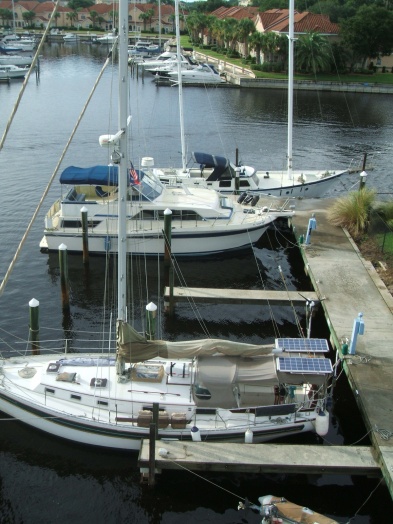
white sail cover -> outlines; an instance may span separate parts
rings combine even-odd
[[[168,359],[189,358],[200,356],[204,356],[223,355],[237,357],[253,357],[271,354],[274,347],[273,344],[269,345],[256,345],[236,342],[218,339],[205,339],[186,341],[173,342],[160,340],[148,340],[127,323],[122,321],[117,321],[117,333],[118,355],[127,362],[139,362],[148,360],[157,357]]]

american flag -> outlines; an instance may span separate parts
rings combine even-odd
[[[139,177],[132,163],[133,162],[130,162],[131,166],[130,171],[130,180],[131,184],[135,184],[138,185],[140,184]]]

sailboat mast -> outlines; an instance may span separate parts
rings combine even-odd
[[[181,145],[182,165],[182,169],[184,173],[186,170],[186,162],[185,143],[184,124],[183,101],[182,83],[181,66],[181,48],[180,43],[179,12],[179,0],[175,0],[175,21],[176,31],[177,53],[177,64],[178,78],[179,100],[180,129],[181,137]]]
[[[129,111],[128,104],[128,86],[129,82],[128,67],[128,0],[119,0],[118,41],[119,63],[119,93],[118,114],[119,128],[122,132],[119,141],[120,162],[118,166],[118,188],[119,192],[118,205],[118,319],[126,321],[126,260],[127,250],[126,227],[126,212],[129,165],[128,142],[128,127],[127,123]]]
[[[12,0],[12,7],[13,23],[13,34],[16,35],[16,30],[15,13],[14,0]]]
[[[161,1],[159,0],[158,3],[158,12],[159,30],[159,48],[161,52]]]
[[[294,72],[294,0],[289,0],[289,16],[288,53],[288,128],[287,171],[288,179],[292,179],[292,145],[293,137],[292,139],[293,123],[293,94]]]

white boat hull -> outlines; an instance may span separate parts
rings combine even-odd
[[[253,416],[246,410],[203,410],[199,415],[194,413],[195,406],[187,393],[189,385],[168,385],[168,377],[156,385],[146,383],[118,382],[116,368],[112,366],[102,368],[94,366],[64,367],[69,371],[77,371],[76,382],[58,382],[56,373],[47,373],[48,366],[58,361],[60,355],[33,355],[23,358],[3,359],[0,386],[0,411],[30,426],[56,437],[91,446],[123,450],[140,450],[141,440],[149,438],[150,422],[142,422],[137,418],[144,406],[156,402],[160,402],[160,409],[190,413],[179,427],[169,418],[164,425],[159,423],[158,435],[160,439],[193,440],[191,429],[197,424],[202,441],[217,442],[245,442],[245,432],[252,429],[254,443],[264,442],[283,437],[305,432],[315,432],[314,422],[317,415],[314,408],[295,413],[292,409],[286,412],[279,411],[286,405],[268,406],[269,413]],[[104,376],[108,379],[107,386],[101,390],[91,386],[91,377]],[[20,371],[36,369],[36,376],[21,378]],[[77,357],[92,358],[98,355],[86,354]],[[174,362],[158,360],[166,366]]]
[[[26,56],[27,57],[16,55],[8,55],[4,56],[0,55],[0,67],[5,65],[26,66],[30,66],[34,58],[30,57]]]
[[[246,229],[239,231],[228,231],[207,230],[201,226],[196,232],[184,231],[172,231],[171,251],[175,255],[189,256],[194,255],[200,256],[217,254],[249,247],[258,240],[265,232],[268,226],[262,225],[252,230]],[[127,235],[127,253],[143,255],[163,255],[165,247],[164,236],[162,231],[151,232],[147,231],[142,231]],[[51,231],[47,230],[39,246],[42,251],[57,251],[61,243],[66,245],[69,252],[83,252],[82,232]],[[98,233],[94,229],[88,233],[89,252],[97,254],[118,253],[118,242],[116,234]]]
[[[310,171],[294,172],[290,181],[285,172],[256,171],[252,177],[240,176],[239,181],[240,189],[237,191],[235,177],[209,181],[209,176],[213,170],[205,169],[202,176],[200,169],[192,168],[184,174],[181,169],[176,170],[163,168],[154,170],[162,183],[169,185],[183,184],[189,186],[204,187],[215,190],[222,194],[233,194],[245,192],[256,195],[262,195],[285,198],[320,198],[331,190],[337,183],[338,179],[344,175],[348,174],[348,170],[332,171],[320,171]]]

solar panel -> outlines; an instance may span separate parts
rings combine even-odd
[[[276,348],[286,352],[304,352],[325,353],[329,352],[329,348],[328,343],[326,339],[320,339],[314,338],[310,339],[298,338],[280,338],[275,340]]]
[[[326,358],[313,358],[291,357],[277,357],[277,369],[283,372],[296,373],[329,374],[333,372],[332,365],[330,360]]]

